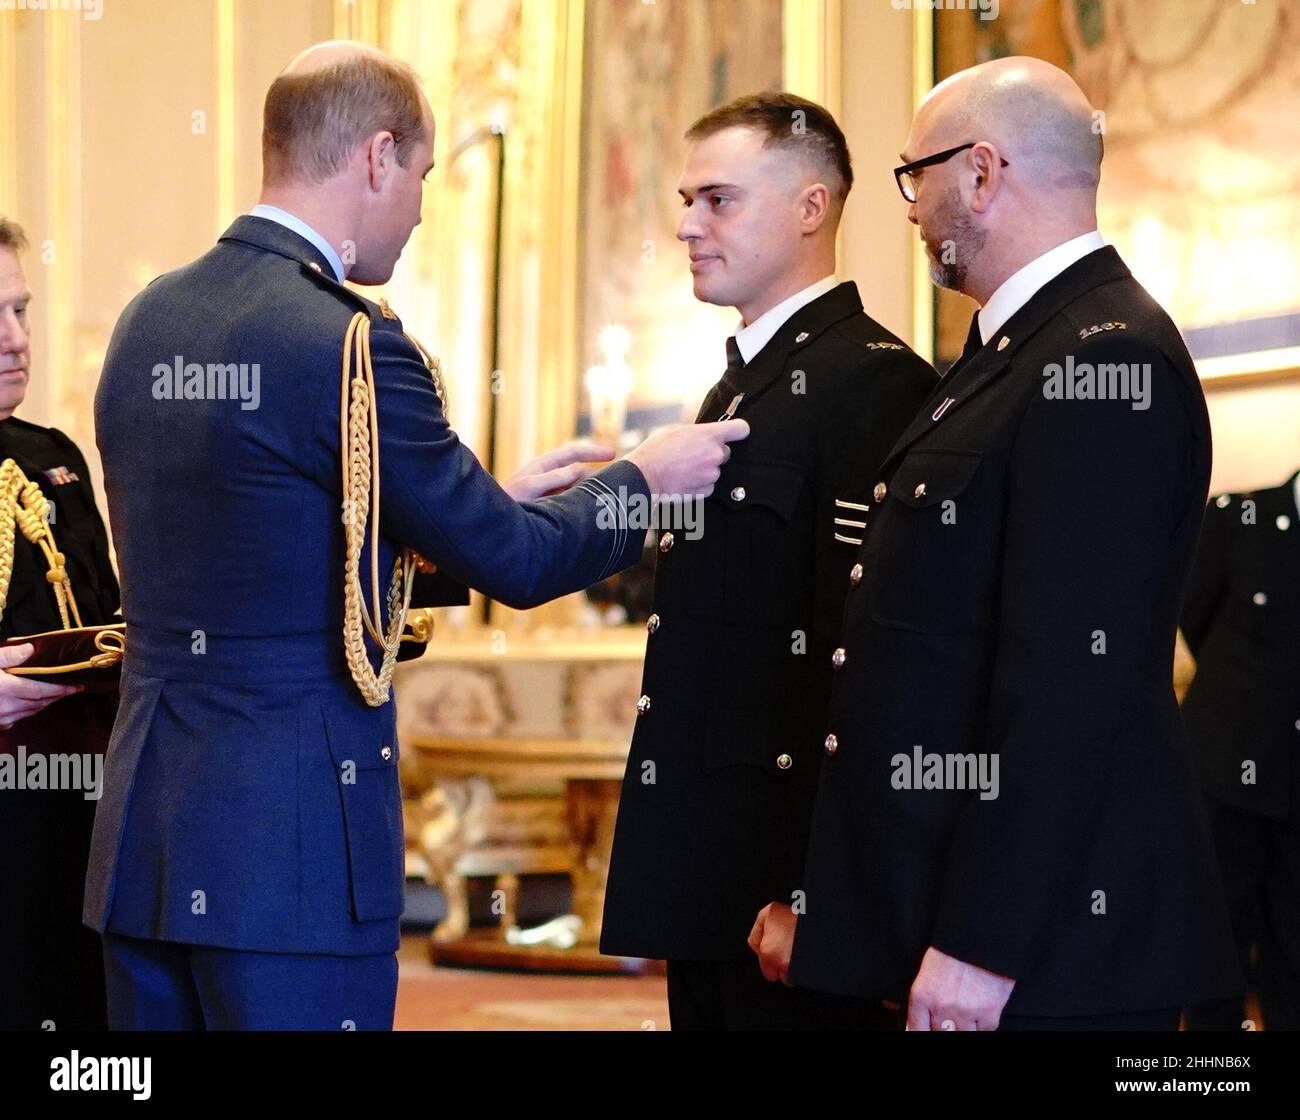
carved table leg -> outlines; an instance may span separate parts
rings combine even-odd
[[[582,920],[580,943],[594,945],[599,942],[614,829],[622,783],[617,780],[569,779],[566,783],[566,806],[570,833],[574,848],[572,879],[573,897],[572,911]]]

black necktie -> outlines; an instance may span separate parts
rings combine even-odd
[[[743,391],[739,388],[741,376],[745,364],[734,335],[726,339],[727,368],[722,378],[709,392],[697,415],[696,422],[701,422],[705,417],[720,415],[735,397]]]
[[[979,324],[979,312],[977,311],[972,317],[966,341],[960,356],[949,368],[944,375],[945,380],[953,374],[983,347],[983,342]]]

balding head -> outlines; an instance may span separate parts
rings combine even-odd
[[[330,41],[314,45],[296,56],[271,85],[265,101],[263,139],[263,183],[294,181],[319,184],[337,175],[359,147],[379,132],[391,133],[398,162],[405,167],[412,147],[430,138],[427,108],[416,75],[408,65],[369,45],[347,41]]]
[[[983,301],[1012,272],[1058,244],[1096,228],[1096,201],[1103,147],[1096,114],[1078,85],[1062,70],[1037,58],[1013,57],[988,62],[957,73],[934,88],[917,111],[903,157],[907,162],[964,145],[969,146],[948,161],[921,169],[916,177],[916,198],[907,216],[918,225],[931,258],[934,281]]]
[[[1020,170],[1020,174],[1049,190],[1097,190],[1103,146],[1093,109],[1081,89],[1067,73],[1048,63],[1032,57],[1013,57],[991,61],[957,73],[934,88],[917,113],[915,131],[925,133],[936,151],[971,141],[988,140]]]
[[[263,138],[264,168],[261,201],[287,211],[305,222],[335,247],[349,280],[359,283],[386,283],[405,244],[420,221],[424,178],[433,168],[434,118],[411,67],[375,48],[359,43],[335,41],[317,44],[295,57],[273,83],[266,97]]]

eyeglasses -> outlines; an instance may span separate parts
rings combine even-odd
[[[908,203],[916,203],[916,183],[913,173],[918,170],[945,162],[960,152],[973,148],[979,142],[970,142],[911,162],[894,169],[894,173],[900,192]],[[1000,161],[1002,168],[1010,165],[1003,157]]]

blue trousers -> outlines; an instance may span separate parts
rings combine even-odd
[[[353,957],[245,951],[136,938],[107,933],[103,937],[110,1030],[392,1030],[398,971],[396,954]]]

